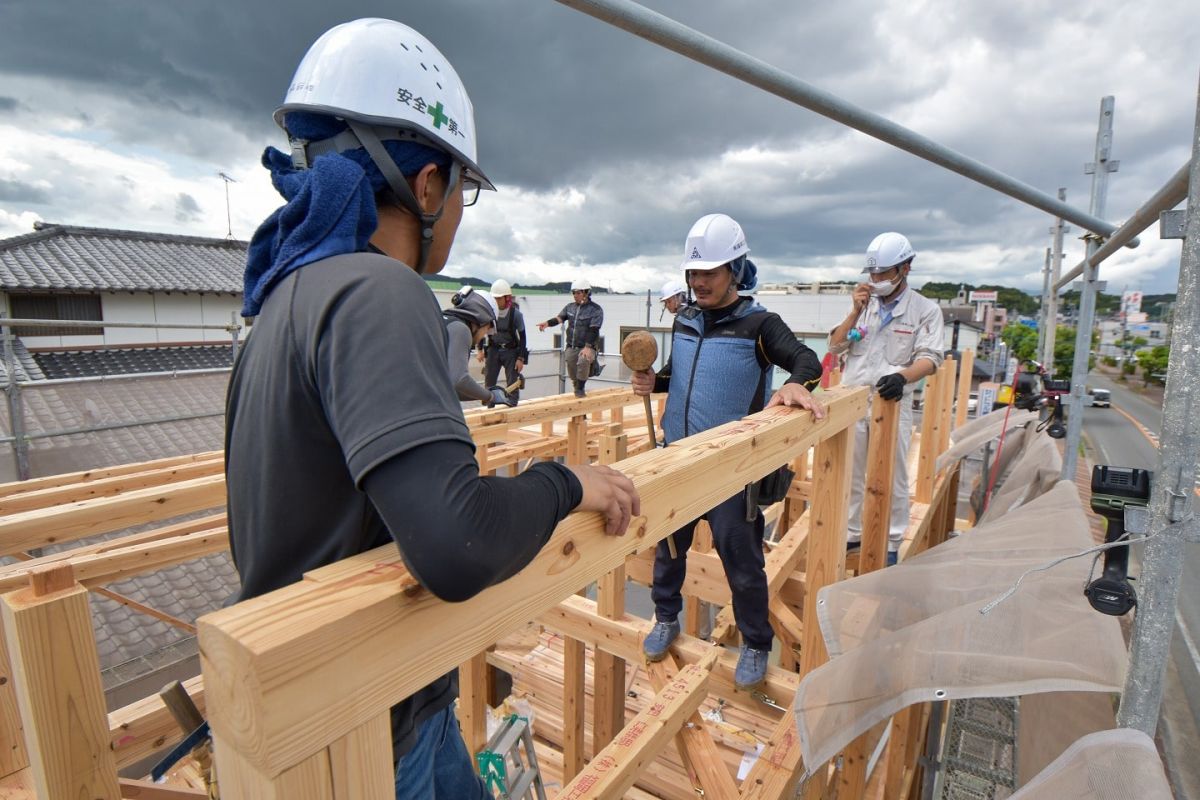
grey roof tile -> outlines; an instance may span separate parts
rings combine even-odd
[[[34,291],[109,291],[241,293],[247,243],[239,241],[82,227],[38,222],[33,233],[0,240],[0,289]]]

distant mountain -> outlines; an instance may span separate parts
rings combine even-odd
[[[1013,313],[1028,316],[1036,315],[1041,303],[1040,295],[1031,294],[1023,290],[1011,287],[987,284],[981,285],[964,284],[949,282],[928,282],[919,290],[922,295],[935,299],[954,299],[962,288],[967,291],[994,290],[998,292],[998,305]],[[1162,320],[1170,307],[1176,300],[1176,294],[1143,295],[1141,307],[1150,320]],[[1097,295],[1096,317],[1103,318],[1119,312],[1121,295],[1101,292]],[[1060,309],[1079,308],[1080,292],[1070,290],[1060,294]]]

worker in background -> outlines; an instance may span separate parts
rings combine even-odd
[[[410,573],[436,598],[459,602],[516,573],[533,559],[571,509],[601,512],[609,534],[621,535],[640,505],[631,481],[610,468],[539,463],[515,478],[480,477],[473,444],[445,364],[446,335],[440,309],[421,273],[437,273],[445,265],[465,208],[492,186],[476,162],[476,135],[471,102],[453,67],[425,37],[401,23],[367,18],[336,26],[317,40],[299,66],[275,118],[290,138],[288,153],[269,147],[262,160],[287,203],[261,224],[248,247],[243,314],[255,318],[255,333],[240,352],[231,376],[226,415],[226,467],[230,545],[245,600],[296,582],[307,572],[394,541]],[[454,715],[458,671],[452,670],[391,707],[397,798],[490,798],[465,748]],[[330,685],[354,698],[369,687]]]
[[[566,326],[565,343],[565,361],[568,377],[573,381],[575,397],[585,397],[585,382],[594,374],[599,374],[596,368],[597,346],[603,321],[603,309],[591,299],[591,284],[583,279],[576,279],[571,286],[573,302],[569,304],[555,317],[538,324],[539,332],[564,322]]]
[[[663,311],[659,313],[661,321],[663,312],[676,315],[680,309],[687,301],[687,293],[686,288],[679,280],[673,279],[664,283],[660,291],[660,301]]]
[[[472,286],[463,286],[451,299],[451,308],[442,310],[447,336],[447,362],[452,383],[460,400],[477,400],[489,407],[499,404],[513,407],[517,403],[501,388],[488,389],[472,378],[468,370],[471,348],[476,347],[482,348],[483,341],[493,330],[498,314],[497,301],[487,292],[475,290]]]
[[[671,356],[657,375],[649,370],[634,372],[631,382],[636,395],[667,391],[668,397],[662,423],[667,445],[771,406],[784,405],[810,409],[818,420],[824,416],[824,408],[808,391],[820,381],[821,369],[816,353],[800,342],[778,315],[764,309],[752,298],[738,295],[755,289],[757,271],[740,224],[724,214],[710,214],[697,221],[686,238],[682,265],[695,302],[681,308],[674,321]],[[768,590],[763,549],[764,521],[756,506],[750,515],[752,485],[705,513],[732,594],[735,622],[744,639],[734,677],[737,687],[750,690],[764,681],[773,635],[768,619]],[[665,539],[657,545],[651,594],[655,605],[655,624],[643,643],[644,654],[651,662],[663,659],[680,630],[681,590],[686,574],[686,558],[697,520],[692,520],[673,534],[678,556],[673,559]],[[778,391],[771,393],[772,366],[779,366],[791,375]]]
[[[511,386],[516,383],[529,357],[524,319],[507,281],[499,279],[492,284],[491,292],[498,306],[498,314],[494,330],[486,341],[486,346],[480,350],[480,361],[485,361],[484,384],[489,387],[496,386],[501,366],[505,373],[505,386]],[[508,393],[515,404],[519,398],[519,387]]]
[[[942,314],[938,305],[909,287],[908,278],[916,253],[905,236],[889,231],[874,238],[867,250],[864,272],[869,278],[855,287],[852,294],[852,308],[846,319],[830,333],[829,350],[845,359],[842,384],[871,386],[880,400],[901,403],[893,479],[887,564],[894,565],[909,521],[910,495],[907,460],[913,425],[912,392],[916,383],[935,372],[942,361],[944,338]],[[856,424],[847,542],[848,551],[861,547],[863,502],[868,443],[868,417],[862,419]]]

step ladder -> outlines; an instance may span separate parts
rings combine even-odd
[[[486,749],[476,755],[479,772],[489,791],[499,791],[497,797],[504,800],[546,800],[544,785],[540,774],[528,719],[514,714],[507,717],[489,740]]]

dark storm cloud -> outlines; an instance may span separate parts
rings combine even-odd
[[[20,105],[18,101],[14,98],[5,96],[0,96],[0,114],[11,113],[18,109]]]
[[[202,217],[202,210],[196,199],[189,194],[185,193],[179,193],[176,199],[175,208],[175,217],[177,221],[183,222],[199,221]]]
[[[20,181],[0,178],[0,201],[23,204],[45,204],[50,202],[50,195],[47,189]]]

